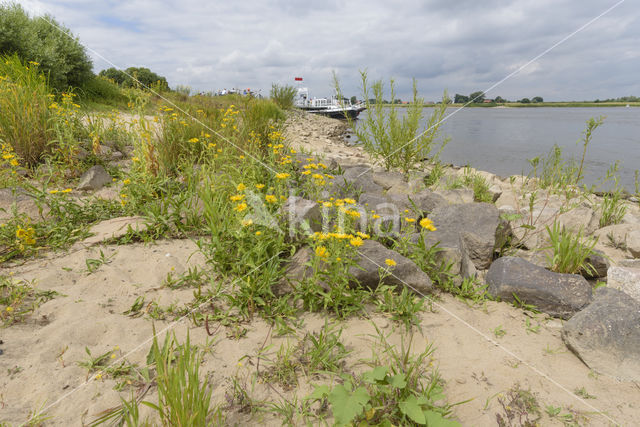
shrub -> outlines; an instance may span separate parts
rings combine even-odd
[[[49,107],[51,101],[47,82],[36,64],[23,65],[17,55],[6,57],[0,57],[0,112],[0,139],[10,144],[18,158],[30,165],[35,164],[41,157],[47,148],[48,141],[52,138],[53,132],[51,124],[53,113]]]
[[[84,48],[68,29],[61,25],[52,17],[48,15],[30,18],[20,5],[13,3],[0,5],[0,54],[17,54],[24,62],[33,61],[39,63],[41,71],[48,77],[49,83],[52,87],[60,91],[67,91],[69,86],[76,87],[80,86],[92,76],[92,64]]]
[[[585,260],[594,253],[593,249],[598,239],[594,239],[589,242],[583,243],[582,229],[576,234],[572,233],[564,227],[561,227],[556,221],[551,228],[546,225],[546,229],[551,243],[552,255],[547,255],[548,263],[551,270],[559,273],[567,273],[574,274],[581,271],[591,272],[594,268]]]
[[[276,84],[272,84],[272,87],[270,95],[272,100],[281,108],[286,110],[292,108],[294,100],[296,93],[296,89],[290,85],[280,86]]]
[[[364,70],[361,74],[362,80],[362,96],[365,101],[368,113],[361,126],[356,127],[354,122],[350,122],[352,129],[369,153],[384,165],[386,169],[398,168],[405,174],[416,168],[416,164],[426,159],[435,162],[441,150],[447,142],[446,138],[442,143],[439,151],[434,153],[435,141],[439,134],[439,127],[446,111],[446,106],[449,101],[446,91],[443,96],[442,102],[435,107],[424,128],[420,129],[423,120],[424,102],[423,98],[418,98],[416,80],[413,81],[412,102],[406,110],[406,117],[398,118],[398,110],[395,104],[385,105],[384,100],[384,87],[382,81],[377,81],[370,85],[367,79],[367,74]],[[395,83],[391,79],[390,86],[390,98],[395,100]],[[336,80],[336,88],[340,97],[339,87]]]
[[[106,77],[98,76],[94,76],[85,82],[79,90],[79,95],[82,100],[98,102],[114,106],[122,105],[127,103],[128,99],[123,93],[116,83]]]

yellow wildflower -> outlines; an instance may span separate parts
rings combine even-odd
[[[69,193],[73,190],[71,188],[67,188],[61,191],[63,193]]]
[[[406,216],[405,221],[409,223],[414,223],[416,221],[415,218],[411,218],[407,217]]]
[[[350,239],[350,244],[355,247],[360,247],[363,243],[363,242],[362,238],[358,237],[357,237]]]
[[[277,202],[277,198],[273,195],[267,195],[266,194],[265,199],[268,203],[275,203]]]
[[[199,142],[199,139],[195,137],[192,138],[188,140],[188,141],[192,143],[196,143]]]
[[[247,204],[245,203],[241,203],[237,205],[233,208],[238,212],[241,212],[245,210],[247,208]]]
[[[250,219],[245,219],[247,220],[242,220],[241,223],[242,226],[245,227],[249,226],[253,224],[253,221]]]
[[[259,236],[263,233],[260,231],[256,231],[255,235],[258,236]]]
[[[262,189],[266,186],[263,184],[256,184],[256,188],[258,189]]]
[[[235,202],[243,200],[245,197],[245,195],[241,194],[237,194],[229,197],[232,202]]]
[[[385,259],[385,264],[390,267],[396,266],[397,264],[395,260],[391,259]]]
[[[6,310],[9,314],[10,313],[14,310],[13,307],[9,306],[7,308],[6,306]]]
[[[50,190],[49,193],[51,194],[55,194],[59,192],[59,190],[57,190],[53,189],[55,190]]]
[[[237,191],[240,192],[245,190],[246,188],[246,187],[243,183],[239,183],[237,186]]]
[[[325,259],[329,256],[329,253],[325,246],[318,246],[315,250],[315,254],[319,257]]]
[[[126,178],[128,179],[123,180],[123,184],[126,185],[130,184],[131,180],[130,182],[130,179]]]
[[[430,231],[434,231],[438,229],[433,225],[433,221],[427,218],[423,218],[419,223],[421,227]]]
[[[291,176],[290,175],[289,173],[279,173],[274,176],[278,179],[285,179]]]

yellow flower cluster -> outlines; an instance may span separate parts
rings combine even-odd
[[[60,190],[54,189],[49,191],[50,194],[56,194],[60,193],[64,194],[72,192],[72,189],[70,188],[65,188],[67,189]]]
[[[312,239],[316,240],[321,241],[332,239],[341,240],[347,240],[347,238],[350,242],[353,240],[358,239],[356,244],[352,246],[360,246],[363,239],[369,239],[370,235],[360,232],[356,232],[355,234],[330,232],[328,233],[320,232],[316,232],[312,235]]]
[[[24,244],[25,245],[34,245],[36,242],[35,237],[35,230],[31,227],[26,228],[18,227],[16,230],[16,236],[22,248]]]
[[[3,143],[1,143],[0,148],[1,155],[3,162],[8,164],[12,167],[18,167],[19,163],[14,153],[11,145]]]
[[[431,231],[435,231],[438,229],[433,225],[433,221],[427,218],[422,218],[419,223],[422,228]]]

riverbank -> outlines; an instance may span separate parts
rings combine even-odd
[[[153,237],[161,222],[142,216],[111,219],[92,225],[91,236],[60,252],[43,250],[35,257],[2,264],[3,283],[20,283],[40,293],[30,293],[35,308],[0,331],[0,367],[9,374],[0,379],[3,391],[0,419],[19,424],[38,407],[51,418],[46,425],[67,425],[89,422],[133,394],[141,400],[157,401],[158,389],[146,379],[153,328],[163,340],[166,330],[202,350],[201,378],[207,380],[224,425],[251,424],[272,425],[334,422],[326,402],[305,403],[318,384],[334,387],[344,382],[336,373],[359,379],[376,366],[409,376],[405,366],[392,356],[413,343],[408,353],[415,358],[426,349],[434,351],[419,362],[423,380],[442,388],[443,395],[430,398],[439,407],[464,402],[450,408],[452,418],[464,425],[492,425],[498,420],[527,420],[545,425],[563,425],[564,421],[581,425],[634,424],[640,395],[636,380],[620,379],[611,374],[611,356],[602,356],[605,366],[588,366],[566,346],[567,309],[576,315],[587,310],[591,295],[581,303],[564,302],[573,292],[545,298],[536,293],[520,294],[525,299],[518,304],[488,300],[483,291],[493,263],[509,254],[533,262],[527,268],[545,264],[545,226],[559,221],[569,229],[601,236],[596,247],[610,257],[588,286],[607,279],[611,267],[618,267],[616,283],[627,286],[631,280],[620,277],[637,262],[640,213],[637,205],[623,201],[626,211],[620,224],[600,228],[602,198],[584,195],[567,198],[522,177],[504,178],[473,169],[446,168],[439,180],[426,187],[432,169],[425,167],[405,181],[401,175],[376,167],[362,148],[344,145],[344,122],[296,113],[288,121],[282,142],[293,150],[277,164],[289,160],[298,164],[290,172],[305,191],[326,181],[328,194],[299,192],[310,203],[299,216],[307,219],[317,202],[361,206],[363,218],[373,209],[383,216],[377,205],[387,203],[398,209],[402,233],[409,239],[439,240],[443,249],[435,260],[450,265],[451,289],[445,290],[418,268],[422,255],[416,257],[397,246],[384,247],[390,240],[373,235],[374,228],[357,230],[371,235],[347,244],[365,254],[354,261],[369,274],[360,278],[372,287],[398,285],[396,293],[359,294],[366,305],[345,319],[327,311],[303,309],[305,266],[340,262],[318,248],[338,248],[330,241],[309,251],[310,240],[296,240],[295,254],[282,256],[289,272],[283,294],[297,295],[289,304],[299,310],[282,317],[261,317],[257,307],[228,309],[242,279],[217,272],[200,242],[211,239],[211,229],[190,238]],[[101,188],[77,194],[97,206],[103,200],[121,199],[127,174],[114,183],[105,179]],[[312,338],[332,339],[327,356],[336,366],[311,368],[311,349],[315,349]],[[176,203],[166,218],[189,224],[188,211],[208,216],[200,192],[183,211]],[[123,147],[122,158],[109,158],[110,172],[127,171],[139,160],[133,150]],[[18,205],[37,222],[39,213],[30,197],[19,195]],[[484,179],[490,203],[478,203],[473,184]],[[269,227],[251,229],[246,252],[257,245],[257,232],[267,234]],[[158,422],[156,413],[140,405],[140,418]],[[1,207],[10,208],[17,197],[5,190]],[[382,408],[374,407],[361,417],[383,416]],[[243,182],[233,182],[233,197],[240,189],[250,177],[241,175]],[[418,223],[429,217],[437,230],[429,231]],[[527,308],[534,294],[540,313]],[[418,293],[395,297],[404,287]],[[633,376],[634,365],[620,372]],[[182,188],[188,188],[188,176],[184,175]],[[500,236],[509,236],[509,244],[499,241]],[[257,226],[247,223],[236,232]],[[241,203],[224,215],[234,215]],[[323,274],[321,282],[337,278]],[[377,388],[367,388],[370,399]],[[630,360],[638,355],[628,348]],[[283,218],[299,218],[296,212]],[[322,181],[312,175],[322,173]]]

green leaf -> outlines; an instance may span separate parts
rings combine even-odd
[[[402,413],[408,417],[415,422],[422,425],[426,424],[426,419],[422,409],[418,403],[416,398],[413,394],[405,400],[399,403],[398,405]]]
[[[308,396],[308,399],[321,399],[329,395],[330,391],[329,387],[326,385],[320,385],[315,388],[311,395]]]
[[[332,410],[336,424],[341,425],[349,424],[354,418],[363,412],[365,405],[369,402],[370,398],[368,391],[363,387],[359,387],[351,393],[342,385],[337,385],[331,392],[328,397]]]
[[[433,411],[424,411],[423,414],[426,420],[427,427],[458,427],[461,425],[456,421],[447,419],[443,417],[440,413]]]
[[[405,388],[407,384],[405,376],[402,372],[398,374],[394,375],[389,382],[393,387],[401,389]]]
[[[368,382],[372,384],[378,382],[383,381],[387,374],[388,368],[383,366],[379,366],[370,371],[363,374],[363,379]]]

